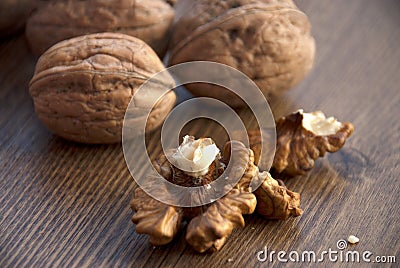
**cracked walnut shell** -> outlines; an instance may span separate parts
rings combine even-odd
[[[163,65],[154,51],[145,43],[137,38],[122,34],[114,33],[100,33],[73,38],[59,43],[48,50],[40,57],[35,69],[34,75],[30,82],[30,93],[33,99],[36,113],[41,121],[54,133],[66,139],[84,143],[113,143],[121,141],[122,126],[126,109],[133,96],[140,86],[150,77],[164,69]],[[138,111],[136,117],[129,119],[133,126],[146,123],[146,115],[140,114],[140,110],[153,108],[147,107],[152,94],[160,91],[160,84],[172,89],[174,85],[173,78],[169,76],[143,94],[137,94],[133,100]],[[176,97],[174,91],[169,91],[156,104],[150,114],[146,126],[146,130],[152,130],[161,124],[175,103]],[[133,131],[138,133],[142,130],[138,129]]]
[[[170,48],[170,55],[169,64],[174,65],[180,63],[194,61],[210,61],[228,65],[244,73],[254,81],[266,97],[279,94],[299,83],[306,75],[313,65],[315,50],[315,43],[310,31],[310,24],[306,15],[297,8],[292,1],[284,0],[229,0],[225,1],[215,0],[187,0],[176,3],[176,18]],[[216,98],[234,107],[239,107],[244,105],[243,101],[231,91],[214,85],[202,83],[194,83],[186,86],[189,91],[195,95]]]
[[[163,56],[167,48],[170,32],[170,27],[173,22],[174,16],[174,9],[168,1],[160,0],[120,0],[116,1],[98,0],[87,0],[85,1],[75,0],[60,1],[52,2],[40,9],[30,17],[27,23],[26,35],[31,48],[35,54],[40,55],[53,45],[60,41],[81,35],[104,32],[113,32],[127,34],[138,38],[144,41],[148,44],[157,52],[159,56]]]

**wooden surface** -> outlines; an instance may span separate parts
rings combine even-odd
[[[27,86],[34,69],[35,59],[30,53],[23,36],[1,40],[0,48],[0,267],[42,267],[46,266],[75,267],[213,267],[226,266],[241,267],[266,266],[270,263],[259,263],[255,254],[266,246],[269,250],[303,251],[310,250],[317,252],[330,249],[336,250],[336,242],[352,234],[360,237],[360,243],[350,248],[361,252],[367,250],[377,255],[395,255],[399,263],[399,203],[400,63],[400,2],[396,0],[349,0],[324,1],[302,0],[297,4],[309,15],[317,45],[317,55],[314,69],[304,82],[283,97],[272,102],[271,106],[275,116],[281,116],[299,108],[310,111],[319,109],[342,120],[354,122],[356,131],[341,151],[317,161],[315,169],[309,174],[286,182],[289,188],[301,193],[304,214],[299,218],[284,221],[266,221],[256,215],[246,217],[246,228],[235,230],[221,251],[210,255],[197,254],[185,243],[183,234],[168,246],[155,248],[149,245],[145,236],[137,235],[130,219],[132,215],[129,205],[135,185],[126,166],[120,145],[104,146],[88,146],[69,142],[53,136],[39,121],[35,115]],[[331,263],[325,260],[324,266],[340,265],[351,266],[345,263]],[[150,145],[158,143],[155,136],[149,138]],[[213,129],[197,126],[212,135]],[[273,265],[281,266],[276,259]]]

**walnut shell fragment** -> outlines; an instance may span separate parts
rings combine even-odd
[[[306,76],[313,64],[315,52],[315,43],[310,31],[310,25],[307,15],[300,11],[292,1],[276,0],[229,0],[225,1],[215,0],[187,0],[176,3],[176,18],[171,43],[169,64],[174,65],[180,63],[194,61],[210,61],[225,64],[241,71],[253,80],[267,98],[281,93],[296,85]],[[216,98],[233,107],[240,107],[244,105],[243,101],[231,91],[214,85],[202,83],[194,83],[186,86],[189,91],[195,95]],[[221,76],[221,80],[230,78]]]
[[[321,112],[305,113],[301,110],[284,117],[280,118],[276,123],[277,142],[275,155],[272,166],[273,173],[281,173],[292,177],[305,174],[313,168],[315,160],[319,157],[323,157],[326,152],[334,153],[344,146],[347,138],[351,136],[354,130],[354,126],[350,122],[342,123],[332,117],[328,118]],[[255,156],[259,156],[260,146],[259,148],[260,131],[249,131],[248,135],[253,137],[250,140],[250,147],[257,152]],[[260,160],[256,158],[255,160],[256,164]]]
[[[146,123],[147,114],[142,114],[144,110],[153,108],[147,121],[146,130],[151,131],[161,124],[175,103],[176,95],[172,90],[167,93],[152,108],[150,101],[162,90],[174,88],[174,82],[171,76],[164,76],[161,81],[152,84],[151,91],[146,86],[146,92],[134,95],[142,84],[156,73],[164,70],[164,66],[154,51],[145,43],[139,39],[127,35],[115,33],[100,33],[73,38],[59,43],[48,50],[40,57],[36,66],[34,75],[30,82],[30,93],[33,99],[36,113],[41,121],[54,133],[66,139],[79,142],[95,144],[100,143],[113,143],[121,141],[122,126],[126,110],[133,96],[134,106],[138,113],[132,111],[133,117],[124,121],[133,126],[138,126]],[[144,131],[140,129],[133,129],[132,135]]]
[[[150,197],[141,190],[136,190],[134,199],[131,208],[137,212],[132,219],[135,224],[138,232],[148,234],[150,243],[157,245],[167,243],[172,240],[180,225],[177,221],[181,219],[189,222],[186,235],[187,242],[198,252],[215,251],[221,249],[234,227],[244,227],[243,214],[250,214],[254,212],[256,207],[260,214],[269,219],[286,219],[290,216],[300,216],[302,211],[299,207],[300,195],[292,192],[281,186],[265,172],[260,174],[257,166],[254,165],[254,155],[251,149],[247,148],[239,141],[230,141],[225,145],[223,157],[215,156],[215,160],[208,168],[208,173],[196,178],[190,175],[191,173],[180,170],[169,162],[167,156],[173,156],[177,150],[168,150],[165,154],[161,154],[154,162],[155,169],[166,179],[171,182],[182,186],[191,187],[208,184],[219,177],[225,171],[228,178],[240,178],[237,184],[223,197],[206,205],[198,207],[187,207],[179,208],[163,204],[156,200],[150,201]],[[260,184],[264,179],[263,189],[258,192],[252,193],[253,183]],[[157,196],[167,193],[167,189],[158,189]],[[193,144],[200,140],[188,138]],[[154,209],[150,206],[160,206]],[[163,222],[168,220],[172,222]]]
[[[53,45],[60,41],[74,37],[88,34],[104,32],[113,32],[127,34],[141,39],[151,46],[160,56],[164,56],[168,43],[170,31],[170,26],[173,22],[174,16],[174,9],[167,1],[159,0],[146,1],[124,0],[113,1],[97,0],[89,0],[85,1],[73,0],[67,0],[63,1],[50,2],[30,17],[27,23],[26,36],[32,50],[36,55],[40,55]]]

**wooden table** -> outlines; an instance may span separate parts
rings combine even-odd
[[[283,97],[272,102],[271,107],[275,116],[279,117],[300,108],[310,111],[319,109],[342,120],[354,122],[356,131],[341,151],[318,160],[314,169],[307,175],[287,181],[288,187],[301,193],[304,213],[301,217],[284,221],[267,221],[256,215],[246,217],[246,228],[235,230],[222,250],[211,255],[195,253],[185,242],[182,234],[170,245],[156,248],[149,245],[145,236],[137,235],[130,219],[132,215],[129,205],[135,184],[125,164],[121,145],[99,146],[88,146],[65,141],[49,133],[36,117],[28,90],[28,83],[35,67],[35,59],[30,53],[23,35],[0,41],[0,267],[42,267],[46,266],[77,267],[112,267],[116,266],[151,267],[216,267],[223,266],[248,267],[271,264],[258,262],[256,254],[266,246],[269,250],[301,251],[312,250],[318,253],[328,249],[337,250],[336,242],[352,234],[360,238],[359,244],[347,248],[361,252],[368,250],[376,255],[394,255],[399,260],[399,189],[400,77],[400,2],[396,0],[352,0],[320,1],[304,0],[297,3],[310,17],[317,44],[317,55],[314,69],[304,82]],[[324,266],[351,266],[340,262],[333,263],[325,259]],[[274,265],[281,266],[275,255]]]

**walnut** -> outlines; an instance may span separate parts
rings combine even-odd
[[[144,233],[149,235],[151,243],[164,244],[172,240],[180,226],[179,219],[189,221],[186,236],[187,242],[198,252],[212,251],[219,250],[235,227],[243,227],[245,223],[242,215],[253,213],[258,202],[257,208],[260,214],[267,218],[274,219],[285,219],[290,216],[298,216],[302,213],[299,207],[299,195],[288,190],[270,177],[266,176],[266,173],[259,173],[258,167],[253,164],[254,156],[252,150],[247,148],[240,141],[231,141],[225,145],[224,154],[221,158],[208,139],[202,139],[196,140],[192,137],[186,136],[181,146],[174,150],[168,150],[165,154],[161,154],[153,163],[160,175],[171,182],[182,186],[191,187],[209,184],[220,176],[225,170],[228,177],[239,179],[238,183],[223,197],[209,204],[198,207],[184,207],[180,208],[169,206],[154,200],[141,190],[136,190],[135,196],[132,202],[132,209],[137,211],[133,218],[133,222],[137,224],[137,233]],[[184,171],[169,162],[168,159],[175,160],[179,151],[195,163],[204,156],[203,163],[209,163],[210,157],[215,160],[207,166],[207,173],[193,173],[192,169]],[[251,191],[254,183],[261,183],[266,179],[264,189],[254,195]],[[157,189],[157,196],[165,194],[166,189]],[[203,166],[198,166],[199,170],[205,170]],[[140,208],[138,204],[142,204]]]
[[[176,18],[171,43],[169,64],[174,65],[180,63],[194,61],[211,61],[225,64],[243,72],[255,82],[267,98],[273,95],[281,93],[299,83],[306,75],[312,67],[315,53],[315,42],[310,33],[310,24],[306,15],[297,8],[292,1],[284,0],[229,0],[225,1],[215,0],[187,0],[176,3]],[[243,101],[231,91],[217,86],[203,83],[188,84],[187,89],[195,95],[216,98],[234,107],[244,106]]]
[[[30,93],[33,98],[36,112],[39,118],[53,133],[70,140],[86,143],[112,143],[121,141],[121,133],[124,116],[129,103],[132,97],[144,81],[165,68],[154,51],[141,40],[127,35],[115,33],[102,33],[73,38],[57,44],[43,54],[37,63],[34,75],[30,83]],[[171,90],[157,103],[149,116],[146,127],[147,130],[152,130],[162,123],[168,113],[172,108],[176,99],[175,93]],[[146,120],[146,116],[140,112],[144,109],[150,109],[149,99],[155,94],[146,91],[146,94],[137,94],[134,99],[137,115],[133,112],[131,113],[137,117],[126,119],[134,125]],[[159,92],[160,86],[165,85],[169,88],[174,88],[173,78],[169,76],[153,87],[154,92]]]
[[[334,153],[344,146],[346,139],[351,136],[354,130],[354,126],[350,123],[341,123],[332,117],[326,118],[324,114],[319,111],[311,113],[305,113],[301,110],[279,119],[276,123],[277,137],[276,151],[272,167],[274,173],[282,173],[289,176],[303,175],[314,167],[314,161],[319,157],[323,157],[326,152]],[[249,131],[250,141],[250,147],[256,152],[259,157],[260,148],[259,143],[260,135],[260,131]],[[254,160],[257,163],[259,159]]]
[[[163,56],[168,45],[170,31],[170,27],[173,22],[174,16],[174,9],[167,1],[161,0],[144,1],[126,0],[111,1],[105,0],[88,0],[84,1],[76,0],[66,0],[62,1],[52,2],[40,9],[30,17],[27,23],[26,35],[31,48],[34,53],[39,55],[56,43],[63,40],[82,35],[87,34],[103,32],[116,32],[130,35],[141,39],[151,46],[160,56]]]

